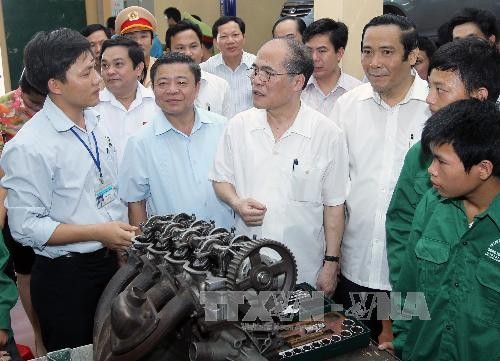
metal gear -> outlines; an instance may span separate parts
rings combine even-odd
[[[281,243],[267,239],[245,241],[235,253],[228,267],[226,276],[227,280],[227,286],[229,290],[242,291],[250,289],[257,291],[271,290],[282,291],[291,291],[295,286],[297,275],[297,268],[295,259],[291,251]],[[266,247],[276,252],[281,259],[275,260],[259,252]],[[245,264],[249,266],[248,270],[242,271]]]

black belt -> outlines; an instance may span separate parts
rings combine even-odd
[[[71,252],[70,252],[63,256],[63,257],[70,258],[86,258],[93,257],[91,258],[98,257],[106,257],[109,255],[110,251],[108,248],[104,247],[96,251],[87,253]]]

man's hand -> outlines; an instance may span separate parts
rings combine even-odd
[[[4,347],[7,344],[8,340],[8,335],[6,330],[0,330],[0,348]]]
[[[325,262],[323,267],[321,269],[316,282],[316,288],[319,290],[324,292],[327,297],[332,297],[336,288],[338,279],[337,278],[338,273],[337,270],[339,266],[337,262]]]
[[[253,199],[249,198],[239,199],[236,205],[235,210],[237,214],[241,217],[247,226],[258,226],[262,225],[265,214],[267,210],[265,205]]]
[[[108,248],[117,251],[125,251],[131,246],[132,242],[132,237],[134,237],[135,231],[139,228],[122,222],[116,221],[98,224],[96,225],[97,229],[97,233],[99,237],[97,239],[102,243]]]
[[[379,351],[380,350],[384,350],[393,354],[395,353],[394,347],[392,342],[384,342],[378,346]]]

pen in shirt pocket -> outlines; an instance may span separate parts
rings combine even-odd
[[[293,161],[292,166],[292,171],[296,170],[295,169],[295,166],[298,166],[299,162],[298,164],[298,160],[296,157]]]

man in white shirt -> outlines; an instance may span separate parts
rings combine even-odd
[[[304,33],[304,42],[306,46],[311,52],[314,63],[314,72],[302,94],[302,100],[315,109],[331,119],[333,114],[334,104],[341,95],[361,84],[361,81],[342,71],[339,64],[344,54],[348,38],[348,28],[344,23],[335,21],[328,18],[324,18],[313,22],[306,29]]]
[[[186,20],[182,20],[167,30],[166,35],[166,46],[170,51],[185,54],[199,65],[203,57],[202,38],[202,32],[198,25]],[[226,116],[228,115],[229,87],[227,81],[215,75],[201,69],[201,74],[200,89],[195,104],[198,107]]]
[[[136,42],[121,35],[104,42],[102,49],[101,62],[101,73],[106,86],[100,93],[100,102],[95,108],[101,115],[101,123],[106,127],[111,138],[110,142],[117,153],[119,163],[121,163],[125,146],[129,137],[137,132],[142,126],[150,121],[158,110],[155,104],[154,95],[150,88],[146,88],[137,80],[144,70],[144,56],[142,50]]]
[[[359,86],[339,98],[334,109],[333,119],[344,131],[349,151],[350,192],[346,201],[349,217],[347,222],[341,249],[341,277],[336,294],[337,300],[348,310],[354,301],[361,300],[350,298],[349,292],[379,292],[390,291],[386,246],[385,215],[407,151],[420,138],[422,128],[430,113],[425,100],[428,92],[427,83],[420,78],[412,68],[418,55],[417,33],[411,22],[402,16],[384,15],[372,19],[363,29],[361,62],[369,82]],[[373,337],[381,341],[391,340],[390,320],[377,321],[375,309],[369,323]],[[372,306],[369,299],[364,306],[368,309]]]
[[[210,175],[217,195],[235,211],[237,233],[276,240],[288,246],[294,255],[298,265],[298,282],[307,282],[330,295],[335,288],[339,251],[344,225],[344,203],[348,179],[348,157],[344,136],[335,124],[300,100],[300,94],[313,70],[312,60],[306,48],[294,40],[281,38],[272,40],[262,46],[250,71],[252,82],[254,108],[240,113],[229,122],[215,159],[213,171]]]
[[[230,87],[230,93],[229,110],[226,116],[229,118],[242,111],[252,107],[252,96],[251,83],[247,76],[247,69],[252,66],[256,56],[242,50],[245,43],[245,24],[241,18],[233,16],[222,16],[213,24],[212,31],[215,45],[221,52],[200,64],[201,69],[216,75],[226,80]]]
[[[43,342],[48,352],[91,344],[95,310],[101,294],[118,267],[116,255],[109,250],[124,251],[131,246],[131,240],[137,228],[122,222],[126,219],[126,209],[117,194],[117,159],[108,151],[107,133],[100,123],[98,115],[88,107],[96,105],[98,101],[100,75],[95,70],[95,61],[88,42],[80,33],[65,28],[47,32],[39,32],[29,41],[24,50],[25,69],[29,83],[47,97],[43,107],[6,145],[2,153],[1,168],[6,172],[2,179],[2,187],[7,189],[7,207],[11,232],[16,241],[34,248],[36,255],[31,278],[31,299],[40,322]]]

